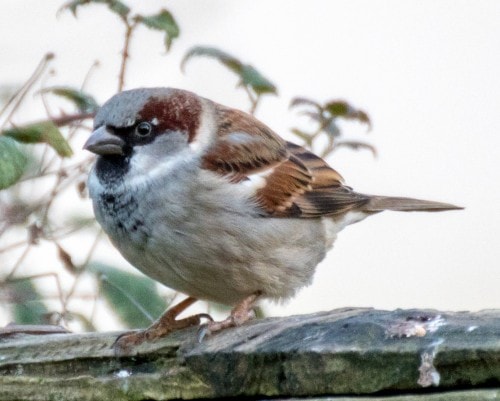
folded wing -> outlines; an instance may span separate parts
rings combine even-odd
[[[341,215],[351,210],[357,210],[374,213],[384,210],[415,211],[434,211],[458,209],[455,205],[407,198],[373,196],[357,193],[343,183],[343,177],[322,159],[300,146],[285,141],[266,126],[252,116],[240,111],[219,106],[218,110],[219,126],[218,139],[202,158],[202,167],[226,177],[236,185],[244,181],[255,182],[255,201],[262,210],[264,215],[275,217],[317,218],[324,216],[334,216]]]

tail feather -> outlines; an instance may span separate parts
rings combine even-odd
[[[379,196],[373,196],[366,205],[363,206],[363,211],[370,212],[377,212],[385,210],[400,211],[424,211],[429,212],[438,211],[459,210],[464,208],[455,205],[446,203],[424,200],[401,197]]]

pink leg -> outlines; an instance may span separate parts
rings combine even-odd
[[[148,328],[144,330],[124,333],[118,337],[113,346],[117,355],[124,355],[129,354],[132,348],[144,342],[152,341],[161,338],[174,331],[200,324],[201,319],[205,318],[213,322],[213,319],[207,314],[197,314],[180,320],[176,320],[177,316],[198,300],[194,298],[188,297],[168,310]]]
[[[257,292],[245,298],[232,309],[230,315],[225,319],[219,322],[211,321],[209,322],[200,329],[198,340],[201,342],[205,336],[218,332],[231,327],[237,327],[242,325],[249,320],[254,317],[253,308],[261,293]]]

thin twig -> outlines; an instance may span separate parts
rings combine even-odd
[[[15,242],[6,246],[5,247],[0,249],[0,254],[3,253],[5,253],[13,250],[19,247],[27,244],[27,241],[25,240],[20,240],[22,241]]]
[[[253,115],[255,114],[256,110],[260,100],[260,95],[254,96],[251,91],[247,85],[241,84],[246,92],[251,104],[250,107],[249,113]]]
[[[130,55],[129,50],[131,37],[134,30],[137,25],[137,21],[131,24],[124,18],[123,20],[126,26],[125,40],[123,49],[122,54],[122,59],[120,69],[118,84],[118,92],[122,92],[125,85],[125,75],[129,57]]]
[[[29,90],[36,82],[40,78],[48,63],[55,56],[51,53],[47,53],[39,63],[33,73],[25,83],[11,98],[4,107],[0,111],[0,116],[4,114],[8,109],[8,108],[12,106],[11,110],[0,127],[0,131],[4,129],[5,125],[9,122],[15,112],[19,107]]]
[[[94,112],[90,112],[86,113],[79,113],[64,115],[61,116],[56,118],[51,118],[51,122],[55,124],[58,127],[60,127],[68,125],[74,122],[92,118],[96,115],[95,114]]]
[[[81,173],[86,173],[86,169],[91,163],[95,157],[91,156],[84,159],[84,160],[74,164],[65,166],[65,170],[68,176],[70,172],[75,171],[74,178],[75,180]],[[21,178],[17,183],[21,183],[47,177],[48,176],[61,174],[59,170],[49,170],[51,171],[46,170],[38,174]]]
[[[83,80],[82,84],[80,88],[82,91],[84,90],[92,74],[96,68],[100,66],[100,64],[98,60],[96,60],[91,66],[87,72]]]
[[[18,259],[9,273],[6,277],[4,281],[8,281],[12,279],[14,276],[17,270],[21,264],[27,256],[31,249],[32,245],[31,243],[27,243],[27,245],[25,249],[21,255]]]
[[[62,167],[63,159],[61,159],[60,162],[60,168],[58,169],[58,173],[55,184],[54,185],[50,193],[48,201],[44,204],[41,220],[41,224],[44,228],[47,224],[47,222],[49,210],[53,202],[59,191],[59,189],[58,188],[64,177],[64,172],[63,174]]]
[[[76,275],[73,283],[67,294],[65,299],[63,303],[63,310],[67,310],[67,306],[69,302],[73,297],[80,278],[81,278],[82,274],[85,270],[85,268],[88,264],[94,253],[101,239],[102,231],[100,228],[99,230],[91,245],[91,246],[83,263],[81,264],[77,274]]]

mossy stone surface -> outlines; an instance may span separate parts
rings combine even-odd
[[[196,328],[177,332],[159,341],[137,347],[133,356],[115,357],[112,346],[118,333],[23,335],[0,338],[0,400],[166,400],[246,396],[258,399],[273,397],[284,399],[311,397],[315,399],[353,400],[371,396],[370,400],[384,400],[405,401],[426,399],[435,401],[471,399],[493,399],[500,396],[500,311],[466,312],[451,313],[428,310],[407,310],[385,311],[358,308],[337,310],[306,315],[256,320],[239,328],[227,330],[198,342]]]

